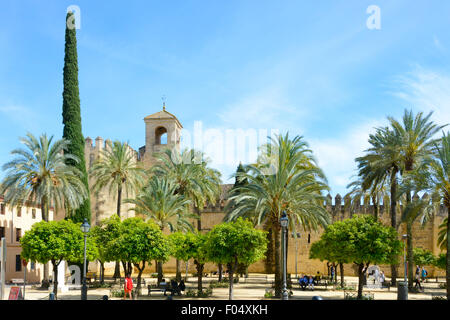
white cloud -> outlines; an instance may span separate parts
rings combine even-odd
[[[445,124],[450,123],[450,75],[440,71],[436,71],[417,66],[414,70],[406,74],[395,78],[395,82],[398,86],[398,89],[392,92],[393,95],[409,103],[414,110],[427,112],[434,111],[433,120],[440,124]]]
[[[310,139],[310,145],[318,162],[319,166],[323,169],[328,179],[329,184],[332,188],[331,193],[334,194],[339,193],[344,197],[346,187],[352,180],[352,176],[356,174],[356,167],[355,158],[362,156],[364,152],[369,146],[368,140],[369,134],[375,132],[374,128],[381,126],[383,123],[378,120],[367,120],[365,123],[351,127],[349,131],[343,133],[332,138],[322,139]]]
[[[217,114],[226,126],[230,126],[234,128],[245,128],[250,127],[259,129],[264,128],[277,129],[281,132],[285,131],[289,128],[300,126],[297,121],[300,117],[305,115],[305,110],[301,110],[291,105],[287,100],[285,95],[283,95],[282,90],[276,87],[272,87],[244,97],[233,103],[225,106],[223,111]]]

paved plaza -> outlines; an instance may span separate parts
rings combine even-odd
[[[270,290],[273,280],[273,275],[250,274],[248,278],[240,278],[240,283],[234,284],[234,300],[263,300],[266,290]],[[297,283],[295,283],[292,290],[293,294],[290,298],[292,300],[311,300],[313,296],[320,296],[325,300],[344,300],[344,291],[335,289],[329,286],[325,289],[324,287],[317,287],[314,291],[308,290],[303,291],[299,287]],[[435,279],[429,279],[424,285],[424,293],[409,293],[408,300],[431,300],[433,296],[441,296],[445,295],[445,289],[440,289],[439,285],[443,280],[437,283]],[[120,290],[119,280],[115,285],[113,280],[106,280],[106,282],[112,284],[112,288],[90,288],[88,292],[88,300],[101,300],[104,295],[108,296],[110,300],[122,300],[122,298],[111,296],[111,290]],[[397,290],[394,286],[389,292],[388,289],[365,289],[363,293],[372,293],[375,300],[397,300]],[[186,297],[185,295],[172,297],[176,300],[228,300],[228,288],[214,288],[212,296],[205,298],[196,298]],[[48,300],[50,291],[37,289],[35,286],[28,285],[26,288],[25,300]],[[147,294],[147,285],[156,283],[156,279],[144,277],[146,284],[142,290],[143,295],[138,298],[138,300],[163,300],[168,298],[161,292],[152,292],[150,297]],[[80,300],[80,290],[75,289],[67,292],[62,292],[58,293],[58,300]],[[197,277],[189,277],[186,286],[186,290],[197,288]],[[345,277],[346,284],[357,286],[358,281],[357,277],[349,277]],[[209,287],[209,283],[218,278],[205,277],[203,280],[203,286],[205,289]],[[175,275],[167,274],[164,276],[169,279]],[[9,293],[9,286],[6,289],[7,296]]]

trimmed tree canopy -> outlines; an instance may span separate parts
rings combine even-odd
[[[27,231],[20,240],[22,248],[22,258],[31,261],[35,261],[44,264],[50,261],[54,261],[57,266],[61,260],[76,262],[83,262],[84,256],[84,235],[80,228],[81,224],[73,222],[69,220],[62,220],[60,221],[52,221],[48,222],[42,221],[34,224],[31,230]],[[97,250],[93,238],[88,236],[87,241],[87,260],[93,261],[97,255]]]

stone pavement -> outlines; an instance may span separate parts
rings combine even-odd
[[[267,276],[259,274],[250,274],[248,279],[241,278],[239,283],[234,285],[234,300],[262,300],[267,289],[271,288],[273,276]],[[289,298],[292,300],[311,300],[313,296],[320,296],[325,300],[329,299],[338,300],[344,299],[344,292],[339,290],[334,290],[331,286],[326,290],[323,288],[318,288],[314,291],[308,290],[300,290],[298,284],[294,284],[293,295]],[[424,284],[425,292],[416,294],[410,292],[408,296],[409,300],[431,300],[433,295],[445,295],[445,289],[439,289],[439,284],[433,280]],[[112,289],[120,289],[118,282],[111,288],[90,288],[88,291],[88,300],[101,300],[105,294],[112,300],[122,300],[122,298],[112,297],[110,293]],[[174,300],[228,300],[228,288],[213,288],[213,296],[206,298],[191,298],[183,296],[173,296]],[[49,296],[50,290],[40,290],[27,285],[25,297],[26,300],[48,300]],[[390,293],[387,289],[367,290],[363,291],[373,293],[375,300],[397,300],[397,288],[391,288]],[[81,295],[80,290],[69,290],[68,292],[58,293],[58,300],[79,300]],[[143,295],[137,299],[142,300],[158,300],[167,299],[162,292],[152,292],[152,296],[147,296],[147,286],[142,286]],[[189,277],[186,288],[197,289],[197,278],[193,277]],[[345,280],[348,285],[357,285],[358,277],[345,277]],[[208,289],[210,280],[217,280],[217,278],[207,277],[203,279],[203,287]],[[156,279],[146,278],[147,284],[156,282]],[[9,294],[9,285],[6,289],[6,298]],[[175,275],[165,274],[167,279]]]

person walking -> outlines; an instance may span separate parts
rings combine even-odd
[[[383,271],[382,272],[381,270],[379,280],[382,287],[384,285],[385,279],[385,275]]]
[[[428,274],[428,273],[425,268],[426,267],[422,267],[421,274],[422,282],[425,282],[426,278]]]
[[[330,272],[331,274],[331,281],[335,281],[334,280],[335,269],[333,265],[332,264]]]
[[[415,279],[415,284],[414,288],[419,288],[419,290],[422,290],[422,287],[420,281],[420,268],[418,269],[419,271],[416,270]]]
[[[124,289],[124,300],[126,300],[127,293],[128,294],[131,301],[133,299],[132,296],[133,282],[130,274],[127,274],[125,278]]]

